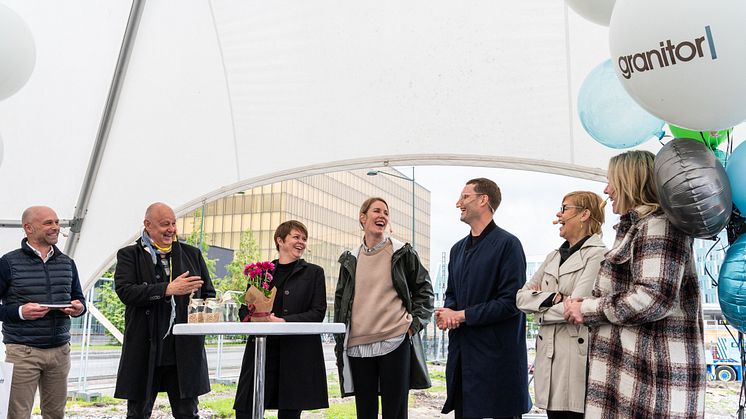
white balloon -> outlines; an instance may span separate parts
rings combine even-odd
[[[612,13],[615,4],[615,0],[566,0],[566,4],[577,13],[581,16],[590,21],[603,26],[609,26]]]
[[[34,40],[31,31],[21,17],[12,10],[0,3],[0,64],[0,101],[12,95],[25,85],[33,72],[36,56]]]
[[[611,58],[617,74],[625,88],[636,101],[651,114],[675,125],[698,131],[717,131],[730,128],[746,119],[746,107],[744,103],[746,92],[746,2],[733,0],[713,2],[697,0],[624,0],[616,4],[611,20],[609,36]]]

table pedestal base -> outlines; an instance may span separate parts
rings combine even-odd
[[[264,397],[265,375],[266,349],[266,336],[255,336],[254,384],[253,405],[253,419],[264,419]]]

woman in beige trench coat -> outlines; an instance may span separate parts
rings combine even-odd
[[[555,223],[560,225],[559,235],[566,240],[558,249],[551,252],[533,276],[517,294],[517,305],[524,313],[533,313],[541,328],[537,337],[534,377],[536,406],[546,409],[549,419],[570,418],[582,418],[584,410],[588,339],[588,330],[586,326],[567,324],[563,314],[563,301],[568,297],[580,297],[590,295],[606,249],[600,236],[604,215],[603,209],[604,203],[596,193],[580,191],[567,194],[564,198]]]

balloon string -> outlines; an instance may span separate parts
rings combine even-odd
[[[725,156],[724,163],[724,167],[728,168],[727,167],[728,161],[733,149],[733,130],[729,130],[727,134],[727,143]]]
[[[718,284],[718,281],[712,274],[709,270],[707,264],[704,264],[704,271],[706,275],[710,278],[712,286],[717,288]],[[721,237],[717,236],[713,244],[706,253],[704,260],[707,260],[710,254],[721,241]],[[719,250],[725,252],[725,247],[721,246]]]

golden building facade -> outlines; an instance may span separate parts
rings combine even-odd
[[[415,248],[419,254],[425,267],[430,268],[430,191],[408,179],[406,174],[385,167],[381,171],[389,174],[368,175],[369,170],[357,170],[316,175],[278,182],[248,190],[204,205],[204,231],[209,244],[237,250],[242,233],[247,230],[251,230],[260,250],[261,260],[272,260],[278,256],[273,240],[274,231],[280,223],[293,219],[303,222],[309,230],[308,244],[304,259],[323,267],[326,275],[327,301],[332,303],[339,267],[337,260],[343,251],[355,248],[361,243],[362,233],[358,220],[359,208],[364,200],[372,196],[380,196],[389,203],[391,236],[405,242],[412,242],[412,194],[413,182],[415,189]],[[177,226],[181,234],[188,235],[194,229],[194,214],[177,219]]]

